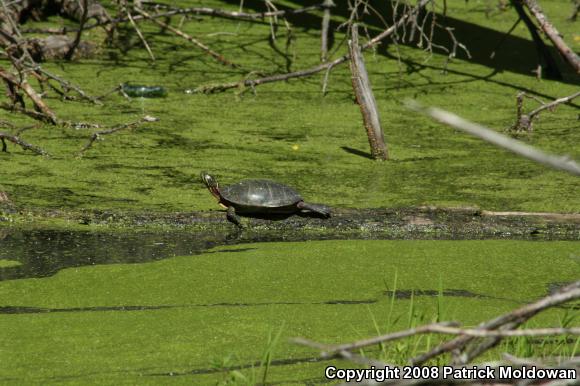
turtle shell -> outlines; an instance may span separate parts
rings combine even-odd
[[[269,180],[246,180],[219,189],[221,197],[232,204],[245,207],[268,208],[274,208],[287,207],[295,204],[302,200],[300,194],[293,189],[285,185]]]

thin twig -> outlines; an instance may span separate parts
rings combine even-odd
[[[289,79],[305,77],[315,74],[322,71],[329,70],[338,65],[346,62],[351,58],[348,53],[330,62],[318,65],[311,68],[289,73],[273,75],[257,79],[246,79],[241,81],[219,84],[207,85],[201,86],[193,90],[193,92],[211,93],[223,91],[234,88],[245,87],[255,87],[259,85],[273,82],[289,80]],[[404,24],[406,20],[417,12],[427,4],[434,0],[420,0],[416,7],[412,9],[400,17],[396,23],[379,34],[365,44],[361,46],[361,50],[365,50],[373,47],[381,43],[381,41],[390,36],[395,31]]]
[[[413,110],[420,112],[433,118],[438,121],[469,133],[495,145],[503,148],[524,157],[559,170],[563,170],[575,175],[580,176],[580,166],[567,156],[557,156],[548,154],[541,151],[520,141],[516,140],[480,125],[466,120],[458,116],[447,111],[432,107],[425,107],[414,101],[409,101],[406,106]]]
[[[158,20],[154,18],[149,14],[138,7],[134,7],[135,11],[139,13],[156,24],[191,42],[192,43],[217,60],[219,62],[225,65],[235,68],[241,67],[227,59],[222,55],[212,50],[204,44],[198,40],[187,34],[173,27],[168,24]]]
[[[7,152],[7,148],[6,145],[5,140],[7,140],[22,147],[23,149],[32,151],[37,154],[45,156],[50,155],[46,151],[39,147],[31,144],[23,140],[18,136],[0,132],[0,138],[3,144],[2,149],[3,152]]]
[[[542,111],[547,110],[553,111],[558,105],[567,103],[579,96],[580,96],[580,91],[571,95],[557,99],[549,103],[545,103],[535,96],[528,95],[524,92],[520,92],[516,97],[516,121],[509,130],[518,132],[525,131],[531,132],[533,129],[533,125],[534,121]],[[535,100],[540,103],[540,107],[527,114],[523,113],[523,106],[524,96]]]
[[[45,76],[50,79],[54,80],[59,83],[65,89],[71,89],[78,93],[80,97],[93,103],[99,105],[103,104],[98,100],[99,99],[89,95],[85,92],[79,87],[72,83],[44,69],[37,65],[33,69],[33,70]]]
[[[322,351],[321,356],[325,358],[330,356],[334,356],[337,352],[357,350],[361,348],[399,339],[419,334],[428,333],[435,327],[444,327],[457,326],[458,322],[441,322],[397,332],[370,338],[357,341],[356,342],[339,345],[326,345],[304,339],[305,338],[294,338],[292,342],[318,349]]]
[[[30,99],[33,103],[36,109],[41,112],[48,122],[53,124],[57,124],[58,120],[55,114],[51,111],[38,94],[26,80],[24,77],[24,73],[20,72],[20,80],[16,78],[17,77],[0,67],[0,76],[8,85],[14,89],[19,89],[23,91]]]
[[[295,15],[303,13],[307,13],[311,11],[323,8],[322,3],[298,9],[293,9],[250,13],[239,11],[230,11],[205,7],[178,8],[167,12],[151,14],[151,17],[156,18],[165,18],[176,15],[191,14],[234,19],[238,20],[239,19],[252,21],[264,19],[272,17],[283,17],[289,15]],[[116,23],[126,21],[126,19],[117,19]],[[136,20],[145,16],[137,16],[133,18]]]
[[[557,105],[567,103],[572,100],[579,96],[580,96],[580,91],[577,92],[569,96],[563,97],[555,100],[547,104],[545,104],[532,111],[529,115],[532,119],[542,111],[548,108],[551,112]]]
[[[496,52],[510,35],[522,20],[521,18],[518,18],[510,29],[505,33],[497,44],[492,50],[490,55],[490,59],[494,58],[496,54]]]
[[[85,146],[79,151],[78,156],[82,157],[85,152],[92,146],[95,141],[99,139],[104,135],[112,134],[119,131],[132,128],[142,123],[147,122],[154,122],[158,120],[157,118],[150,116],[145,116],[137,121],[117,126],[110,129],[99,131],[94,133],[90,136],[89,140]]]
[[[513,323],[521,324],[545,309],[559,305],[580,298],[580,280],[561,289],[557,293],[545,297],[535,302],[526,305],[494,319],[480,324],[476,329],[487,330],[496,329],[508,324]],[[443,343],[426,353],[411,359],[410,362],[413,365],[418,365],[441,354],[464,347],[468,343],[475,338],[469,336],[460,336],[450,341]]]
[[[335,357],[337,353],[345,351],[351,351],[374,345],[421,334],[430,334],[434,333],[439,334],[465,336],[482,338],[497,337],[505,338],[510,337],[534,337],[549,336],[572,335],[580,335],[580,328],[552,328],[509,330],[477,329],[465,329],[454,327],[459,324],[456,322],[442,322],[422,326],[358,341],[351,343],[339,345],[326,345],[322,344],[302,338],[293,338],[292,342],[321,350],[321,357],[326,358]]]
[[[155,57],[147,41],[139,28],[135,22],[130,12],[127,8],[127,7],[126,0],[124,6],[127,17],[146,49],[152,61],[155,61]]]
[[[76,35],[74,40],[66,54],[64,58],[69,61],[72,59],[73,55],[81,40],[83,29],[87,19],[88,11],[88,0],[82,0],[82,5],[80,0],[76,0],[79,1],[79,6],[82,7],[82,12],[81,17],[79,23],[79,28]]]

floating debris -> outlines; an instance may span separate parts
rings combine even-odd
[[[123,94],[129,97],[135,97],[152,98],[163,97],[167,96],[167,91],[164,87],[160,86],[129,85],[125,83],[121,85],[120,90]]]

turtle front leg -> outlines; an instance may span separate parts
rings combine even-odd
[[[324,205],[318,204],[307,203],[303,201],[302,201],[297,204],[298,208],[302,210],[302,209],[309,210],[309,211],[317,213],[327,218],[331,216],[331,212],[330,208]]]
[[[227,219],[231,222],[238,226],[239,228],[243,228],[240,218],[237,215],[233,206],[229,206],[227,209]]]

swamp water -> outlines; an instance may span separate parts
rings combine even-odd
[[[458,320],[468,327],[541,297],[559,285],[580,277],[580,247],[577,242],[549,241],[334,240],[293,242],[276,241],[248,243],[209,234],[179,233],[113,233],[30,231],[5,233],[0,254],[0,382],[4,384],[169,384],[216,384],[222,382],[251,383],[262,382],[323,383],[323,369],[329,362],[317,361],[315,351],[289,342],[289,338],[300,336],[327,343],[340,343],[438,320]],[[541,314],[535,323],[560,326],[561,320],[578,311],[575,305]],[[397,347],[401,356],[413,354],[428,342],[423,341]],[[380,358],[375,347],[366,353]]]

